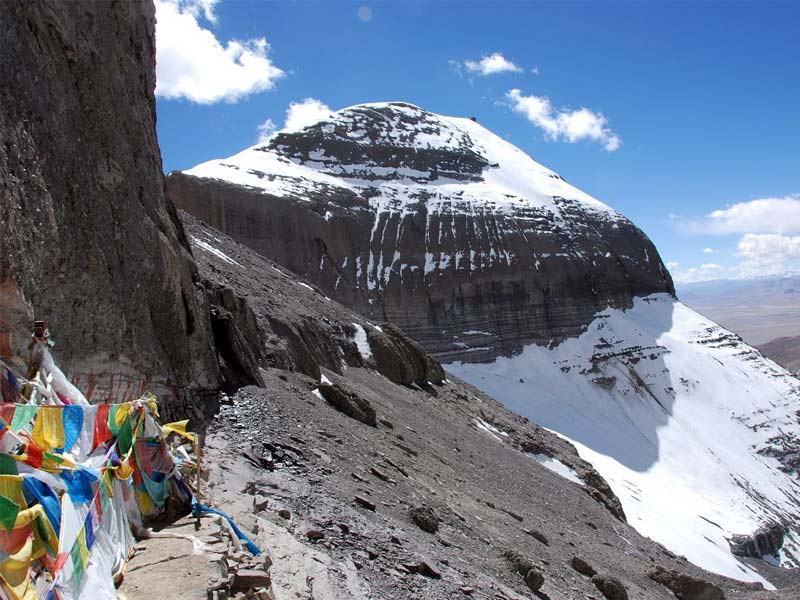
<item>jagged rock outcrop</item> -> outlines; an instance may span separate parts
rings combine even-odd
[[[327,295],[373,320],[393,322],[441,359],[478,361],[517,351],[525,342],[547,343],[577,334],[602,307],[630,305],[633,296],[673,291],[672,280],[647,236],[620,214],[566,183],[563,179],[471,120],[443,117],[406,103],[381,103],[350,107],[299,131],[285,131],[228,159],[213,161],[168,176],[168,187],[176,205],[317,285]]]
[[[766,555],[775,555],[783,546],[787,530],[785,526],[778,522],[773,521],[764,523],[755,531],[748,535],[737,534],[732,536],[728,541],[731,552],[738,556],[760,558]]]
[[[234,389],[247,385],[264,385],[258,368],[277,368],[299,372],[319,380],[322,367],[340,374],[349,367],[373,368],[395,384],[425,386],[442,382],[446,377],[442,366],[422,350],[419,345],[394,326],[377,326],[359,317],[273,263],[185,213],[180,213],[183,225],[195,252],[198,268],[197,276],[212,315],[213,329],[225,386]]]
[[[176,214],[166,197],[155,128],[154,67],[154,7],[150,2],[36,1],[9,0],[0,3],[0,233],[0,354],[5,361],[22,362],[33,318],[48,321],[57,342],[55,353],[61,367],[87,395],[95,400],[131,398],[147,388],[178,403],[197,405],[202,390],[218,386],[218,372],[208,333],[207,318],[193,286],[189,250]]]

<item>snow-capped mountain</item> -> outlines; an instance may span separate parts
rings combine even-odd
[[[315,283],[326,295],[375,320],[393,321],[449,365],[450,370],[520,413],[573,441],[583,455],[610,482],[633,526],[702,567],[740,579],[755,580],[761,577],[729,551],[728,536],[752,534],[765,521],[788,527],[787,543],[778,559],[791,566],[798,564],[800,486],[796,481],[800,452],[796,406],[800,400],[797,380],[730,333],[677,302],[669,275],[652,243],[634,224],[470,119],[443,117],[402,102],[349,107],[299,131],[285,131],[230,158],[211,161],[167,178],[175,204]]]
[[[403,102],[352,106],[299,131],[284,131],[227,159],[211,161],[168,177],[168,187],[177,205],[313,282],[333,298],[373,319],[393,321],[442,359],[484,360],[520,350],[525,342],[559,340],[579,333],[597,311],[609,306],[628,306],[635,295],[673,291],[671,279],[652,244],[639,229],[617,212],[567,183],[563,178],[470,119],[443,117]]]

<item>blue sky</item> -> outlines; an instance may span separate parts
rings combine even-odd
[[[290,104],[311,97],[334,109],[366,101],[405,100],[442,114],[472,116],[581,188],[627,215],[651,237],[680,281],[776,274],[800,268],[800,3],[654,2],[603,3],[467,2],[250,2],[243,0],[158,0],[158,130],[165,171],[188,168],[206,160],[230,155],[256,142],[259,126],[268,119],[281,128]],[[579,129],[559,128],[582,107],[592,123]],[[497,53],[503,57],[484,64],[500,72],[480,73],[481,60]]]

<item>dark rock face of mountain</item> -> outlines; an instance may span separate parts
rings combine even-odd
[[[526,342],[546,343],[577,334],[597,311],[609,305],[626,307],[635,295],[673,291],[671,279],[650,240],[630,221],[575,188],[504,141],[470,120],[441,117],[405,103],[349,107],[304,130],[278,133],[268,141],[225,160],[208,162],[184,173],[171,173],[166,180],[175,204],[319,286],[329,296],[373,320],[394,322],[442,360],[483,360],[517,351]]]
[[[68,375],[95,400],[129,398],[148,388],[166,397],[180,395],[185,402],[195,402],[197,391],[218,386],[218,369],[211,346],[205,312],[193,286],[189,249],[175,212],[166,198],[155,129],[153,4],[146,2],[40,1],[9,0],[0,3],[0,223],[0,355],[7,361],[24,356],[32,318],[49,321],[57,342],[55,356]]]

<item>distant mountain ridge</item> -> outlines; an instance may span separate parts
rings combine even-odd
[[[796,373],[800,373],[800,336],[790,336],[788,337],[780,337],[758,346],[758,349],[766,356],[791,372]]]
[[[779,337],[800,335],[800,275],[790,275],[782,277],[768,277],[744,280],[722,280],[682,285],[678,286],[678,296],[685,304],[742,336],[749,344],[760,345]]]

